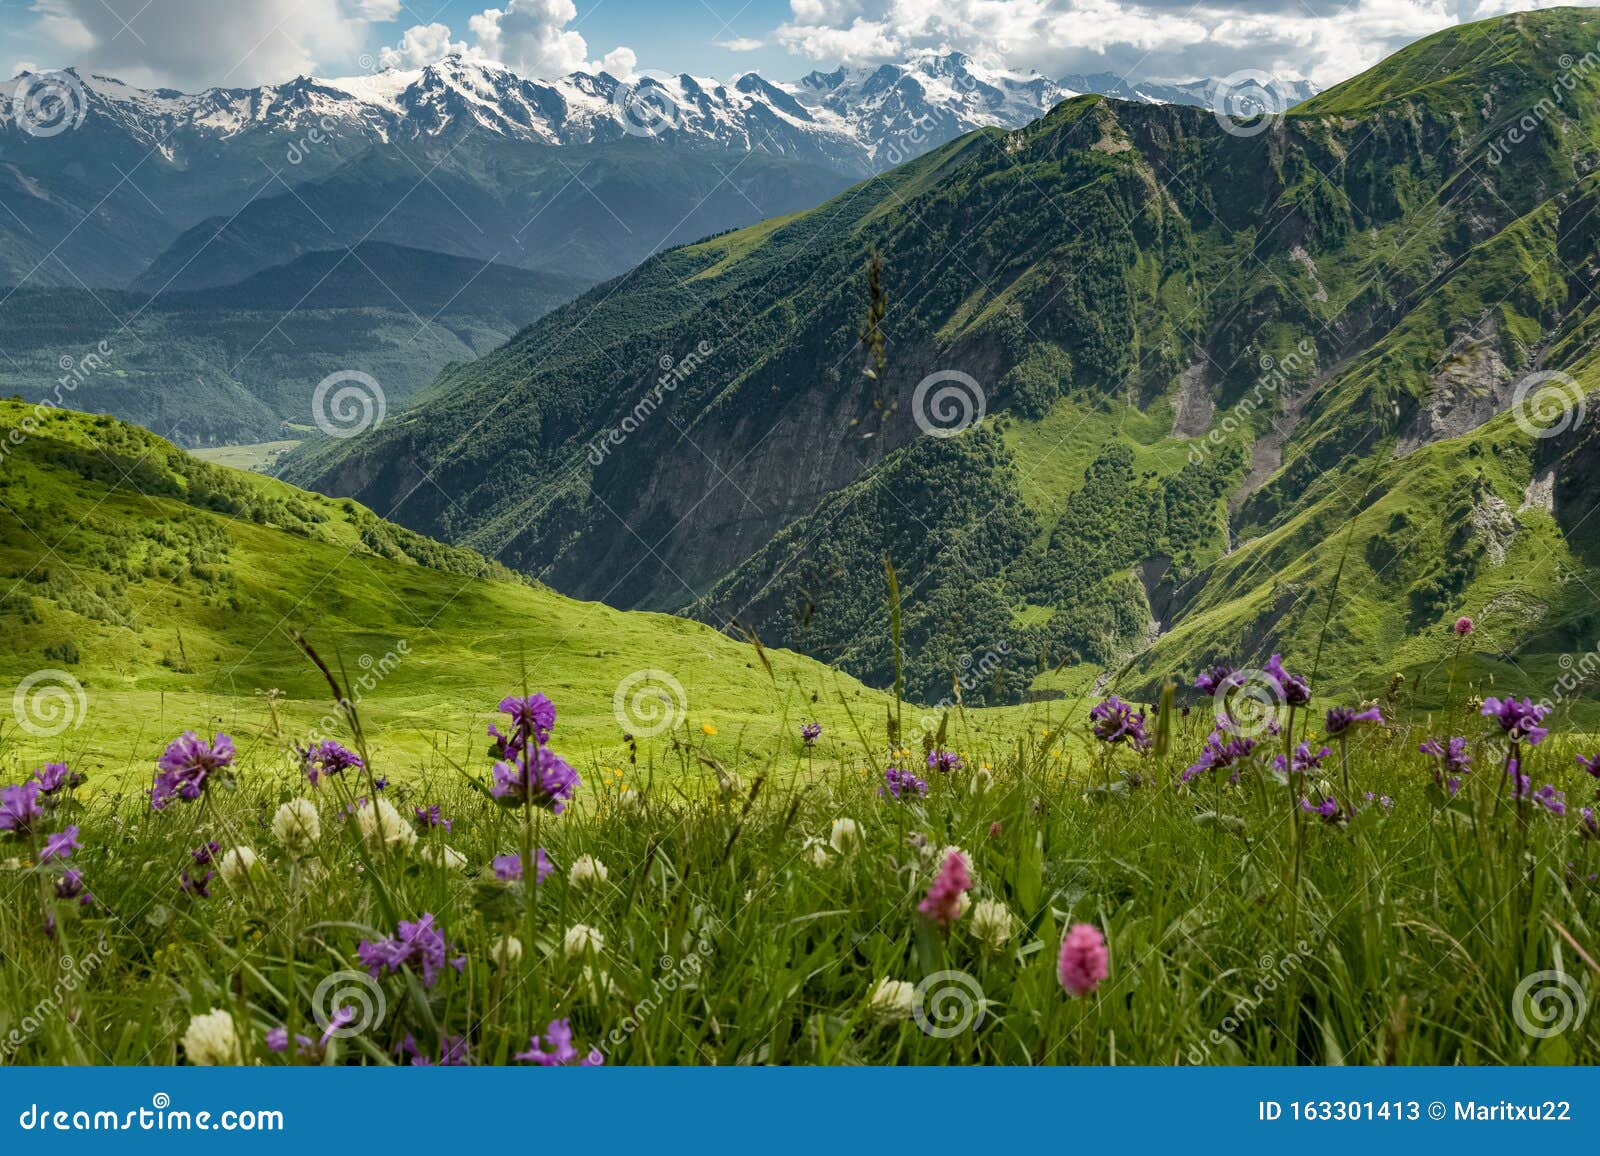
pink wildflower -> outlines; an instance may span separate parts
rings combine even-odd
[[[964,857],[959,851],[950,851],[941,870],[919,907],[920,911],[931,920],[946,927],[960,916],[964,894],[973,887]]]
[[[1464,637],[1473,633],[1475,629],[1475,624],[1473,619],[1468,616],[1463,616],[1458,618],[1454,624],[1453,630],[1457,636]]]
[[[1099,929],[1090,924],[1080,923],[1071,927],[1062,941],[1058,965],[1058,978],[1064,989],[1071,994],[1081,996],[1091,992],[1109,975],[1108,954],[1105,940]]]

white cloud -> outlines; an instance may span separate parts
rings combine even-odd
[[[398,45],[382,49],[378,55],[378,63],[385,68],[415,69],[431,64],[452,53],[468,54],[469,48],[465,42],[451,42],[449,28],[440,22],[426,25],[413,26],[404,33]]]
[[[252,85],[316,71],[319,60],[343,60],[356,54],[369,26],[356,8],[345,7],[337,0],[103,0],[34,0],[35,32],[74,64],[136,83],[196,87],[209,84]]]
[[[953,49],[1054,75],[1110,69],[1141,78],[1181,80],[1254,68],[1329,85],[1369,66],[1405,44],[1441,28],[1503,12],[1549,6],[1556,0],[1351,0],[1171,0],[790,0],[791,18],[776,30],[777,41],[794,53],[825,64],[888,62],[920,49]]]
[[[724,40],[718,40],[712,41],[715,45],[729,51],[738,52],[754,51],[765,46],[765,41],[755,38],[740,37]]]
[[[365,19],[375,22],[385,22],[394,20],[399,14],[402,4],[402,0],[356,0],[356,11]]]
[[[633,50],[627,47],[619,47],[606,54],[600,64],[602,70],[622,81],[632,81],[636,75],[637,57]]]

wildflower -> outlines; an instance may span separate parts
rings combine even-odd
[[[1565,816],[1567,809],[1565,798],[1565,793],[1556,789],[1553,784],[1547,784],[1530,795],[1533,802],[1543,807],[1555,816]]]
[[[1002,837],[1003,833],[1003,824],[998,820],[991,823],[988,834],[991,839],[998,839]]]
[[[718,732],[717,728],[712,723],[705,723],[701,725],[703,733],[708,736],[715,736]]]
[[[41,785],[35,780],[29,780],[19,784],[0,788],[0,831],[10,831],[19,835],[27,833],[35,822],[43,816],[38,802],[41,792]]]
[[[68,859],[74,849],[81,849],[81,845],[78,841],[79,827],[71,824],[59,832],[48,835],[38,857],[41,863],[57,859]]]
[[[298,858],[312,851],[320,839],[320,818],[315,804],[307,798],[296,798],[281,805],[274,814],[271,827],[273,835],[291,855]]]
[[[1301,801],[1301,811],[1318,815],[1323,821],[1331,825],[1339,826],[1349,822],[1350,816],[1333,796],[1326,796],[1314,805],[1308,798]]]
[[[828,843],[821,838],[812,836],[804,839],[800,853],[801,858],[815,868],[825,867],[829,862]]]
[[[238,886],[254,875],[258,875],[263,870],[258,855],[248,846],[230,848],[219,860],[217,869],[223,882],[229,886]]]
[[[1093,724],[1092,731],[1096,738],[1110,746],[1126,741],[1137,751],[1142,752],[1150,746],[1152,741],[1145,731],[1145,715],[1114,695],[1091,708],[1089,716]]]
[[[1452,629],[1458,637],[1465,637],[1470,635],[1475,631],[1475,625],[1474,620],[1468,616],[1461,616],[1455,622]]]
[[[1217,664],[1198,675],[1195,681],[1195,688],[1204,694],[1214,696],[1221,690],[1235,688],[1241,684],[1242,678],[1232,667],[1225,664]]]
[[[916,777],[914,773],[891,766],[884,771],[885,786],[879,789],[879,797],[891,797],[897,801],[906,796],[926,797],[928,790],[927,783]]]
[[[833,850],[841,854],[848,854],[860,846],[861,839],[859,827],[855,820],[847,817],[833,819],[829,840],[829,843]]]
[[[802,739],[806,746],[813,746],[822,733],[822,728],[820,724],[812,722],[801,725],[800,732]]]
[[[357,824],[361,837],[371,852],[394,847],[403,849],[411,847],[416,841],[416,833],[412,826],[403,819],[397,809],[385,799],[375,799],[369,806],[358,807],[355,813]]]
[[[373,782],[373,787],[375,791],[381,791],[386,790],[389,785],[389,781],[386,776],[379,776]]]
[[[88,904],[92,898],[85,889],[81,872],[76,869],[67,869],[56,882],[54,888],[56,899],[65,900],[79,899],[80,904]]]
[[[945,773],[963,768],[963,760],[956,752],[938,749],[934,749],[929,752],[926,758],[927,770]]]
[[[208,842],[200,848],[189,852],[196,865],[203,866],[212,862],[213,858],[221,849],[219,843],[213,840]]]
[[[1274,653],[1262,670],[1277,687],[1286,705],[1298,707],[1308,704],[1311,698],[1311,689],[1307,680],[1301,676],[1292,674],[1286,671],[1282,664],[1281,655]]]
[[[919,911],[944,928],[959,918],[964,909],[963,900],[972,883],[965,854],[953,848],[945,858],[940,872],[919,907]]]
[[[269,1051],[280,1054],[288,1051],[288,1031],[286,1026],[278,1026],[267,1030],[264,1035],[266,1045]],[[316,1043],[306,1035],[297,1033],[295,1037],[297,1055],[314,1056],[319,1050]]]
[[[1213,772],[1234,766],[1251,753],[1257,742],[1248,736],[1227,736],[1221,731],[1213,731],[1208,737],[1198,760],[1180,774],[1181,781],[1188,782],[1209,771]]]
[[[503,805],[530,805],[544,807],[559,815],[581,780],[568,763],[545,747],[539,746],[530,753],[520,753],[510,762],[497,762],[493,768],[494,780],[491,793]]]
[[[361,941],[356,953],[374,978],[380,977],[385,970],[397,972],[408,964],[420,970],[424,987],[431,988],[436,984],[439,973],[447,963],[459,972],[464,971],[465,956],[449,959],[449,948],[441,931],[435,927],[433,914],[425,913],[415,921],[400,921],[396,935],[385,940]]]
[[[602,1066],[605,1059],[598,1049],[593,1048],[580,1060],[577,1051],[572,1042],[572,1032],[569,1019],[558,1019],[549,1023],[543,1036],[549,1051],[540,1050],[540,1035],[531,1036],[528,1050],[514,1055],[516,1060],[541,1066]]]
[[[992,771],[986,767],[980,767],[974,773],[969,783],[969,793],[973,795],[980,795],[992,787],[994,782],[994,777]]]
[[[1549,733],[1541,724],[1551,708],[1527,698],[1520,701],[1509,697],[1502,699],[1491,697],[1484,701],[1481,712],[1484,717],[1494,718],[1514,742],[1527,741],[1530,746],[1538,746]]]
[[[579,923],[574,925],[567,930],[563,939],[563,951],[568,958],[582,956],[590,952],[598,953],[604,949],[604,937],[600,931],[588,925]]]
[[[409,1058],[409,1066],[470,1066],[469,1044],[465,1036],[441,1035],[439,1059],[434,1060],[420,1050],[412,1033],[408,1033],[394,1049],[398,1055]]]
[[[576,888],[596,888],[605,883],[608,877],[608,870],[605,864],[592,855],[584,854],[575,859],[569,871],[569,883]]]
[[[86,776],[73,772],[63,763],[49,763],[34,772],[33,779],[39,783],[42,795],[52,795],[64,789],[74,788],[86,782]]]
[[[219,732],[210,744],[190,730],[170,743],[158,761],[158,771],[151,792],[151,808],[160,811],[175,797],[187,801],[198,799],[212,776],[229,768],[236,757],[234,743],[228,735]]]
[[[869,1012],[876,1019],[886,1022],[909,1019],[913,1015],[916,997],[915,986],[909,982],[890,979],[886,977],[879,980],[869,995]]]
[[[1590,807],[1584,807],[1581,812],[1582,823],[1580,827],[1580,833],[1585,837],[1593,839],[1600,839],[1600,819],[1597,819],[1594,809]]]
[[[1274,758],[1273,767],[1282,774],[1310,774],[1322,771],[1321,762],[1332,754],[1332,749],[1324,745],[1317,752],[1313,753],[1308,742],[1300,742],[1289,757],[1280,754]]]
[[[180,892],[202,899],[210,898],[209,882],[214,877],[215,871],[208,871],[202,876],[193,879],[187,872],[180,872]]]
[[[1591,758],[1580,755],[1576,757],[1576,761],[1585,772],[1596,779],[1600,779],[1600,753]]]
[[[1382,810],[1389,810],[1393,808],[1394,802],[1393,798],[1385,795],[1375,795],[1374,792],[1369,791],[1365,793],[1365,798],[1367,802],[1376,802]]]
[[[364,765],[363,759],[336,741],[329,739],[300,750],[304,775],[313,786],[317,785],[323,776],[333,776],[348,770],[361,769]]]
[[[418,858],[429,865],[445,870],[465,870],[469,862],[462,853],[447,845],[430,841],[425,843],[416,854]]]
[[[515,734],[526,736],[530,735],[540,744],[547,742],[554,728],[557,713],[554,703],[543,694],[536,693],[526,696],[507,695],[498,705],[498,709],[511,718]],[[498,737],[498,732],[491,726],[491,734]]]
[[[514,881],[523,879],[524,871],[522,857],[518,854],[496,856],[491,863],[492,870],[497,878],[504,881]],[[554,866],[543,848],[535,848],[533,855],[535,875],[535,884],[541,884],[554,870]]]
[[[242,1062],[240,1044],[232,1015],[224,1010],[213,1008],[209,1012],[192,1017],[180,1041],[189,1064],[201,1066],[222,1066],[237,1065]]]
[[[990,950],[999,951],[1011,936],[1013,923],[1012,916],[1003,903],[989,898],[978,902],[973,910],[969,926],[972,934]]]
[[[1107,945],[1103,935],[1097,927],[1086,923],[1079,923],[1071,927],[1063,938],[1058,959],[1057,974],[1062,987],[1070,994],[1082,996],[1094,991],[1109,974]]]
[[[1434,781],[1451,796],[1456,795],[1460,788],[1463,776],[1471,771],[1471,757],[1467,750],[1467,740],[1463,737],[1452,737],[1442,743],[1437,739],[1430,739],[1419,745],[1419,752],[1433,757],[1438,763],[1434,770]]]
[[[437,803],[425,808],[420,807],[414,808],[416,819],[421,826],[428,829],[435,828],[442,828],[447,832],[453,831],[453,821],[442,817],[441,806]]]
[[[1328,709],[1326,716],[1326,733],[1331,737],[1340,735],[1354,724],[1364,722],[1383,723],[1383,719],[1380,710],[1376,705],[1363,711],[1356,711],[1350,708],[1336,707]]]
[[[506,935],[499,937],[491,947],[490,958],[498,967],[505,968],[513,966],[521,960],[523,953],[523,946],[520,940],[513,936]]]

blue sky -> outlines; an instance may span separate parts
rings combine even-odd
[[[136,83],[194,90],[215,84],[245,87],[299,75],[342,75],[383,66],[418,67],[452,50],[495,61],[531,77],[551,77],[585,67],[604,67],[626,79],[634,69],[651,69],[723,78],[754,68],[777,80],[793,79],[814,68],[897,60],[922,49],[961,49],[983,61],[1052,75],[1109,70],[1140,80],[1185,80],[1251,70],[1330,85],[1363,69],[1405,44],[1452,24],[1547,4],[1543,0],[1055,0],[0,0],[0,68],[78,66]]]

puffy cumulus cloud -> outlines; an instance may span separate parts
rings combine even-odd
[[[389,0],[362,0],[358,3],[325,0],[34,0],[35,32],[67,59],[79,66],[141,84],[161,84],[192,88],[211,84],[252,85],[317,71],[319,61],[347,60],[357,52],[369,26],[363,8],[384,8]]]
[[[921,49],[960,49],[982,60],[1033,68],[1050,75],[1111,70],[1136,78],[1180,81],[1254,68],[1329,85],[1364,69],[1409,42],[1451,25],[1511,11],[1553,6],[1554,0],[1269,0],[1168,0],[790,0],[791,18],[776,30],[777,40],[792,52],[825,64],[889,62]]]
[[[435,62],[452,53],[468,54],[469,48],[466,42],[451,42],[449,28],[440,22],[410,27],[396,46],[383,48],[378,54],[378,62],[382,67],[410,69],[422,67]]]

